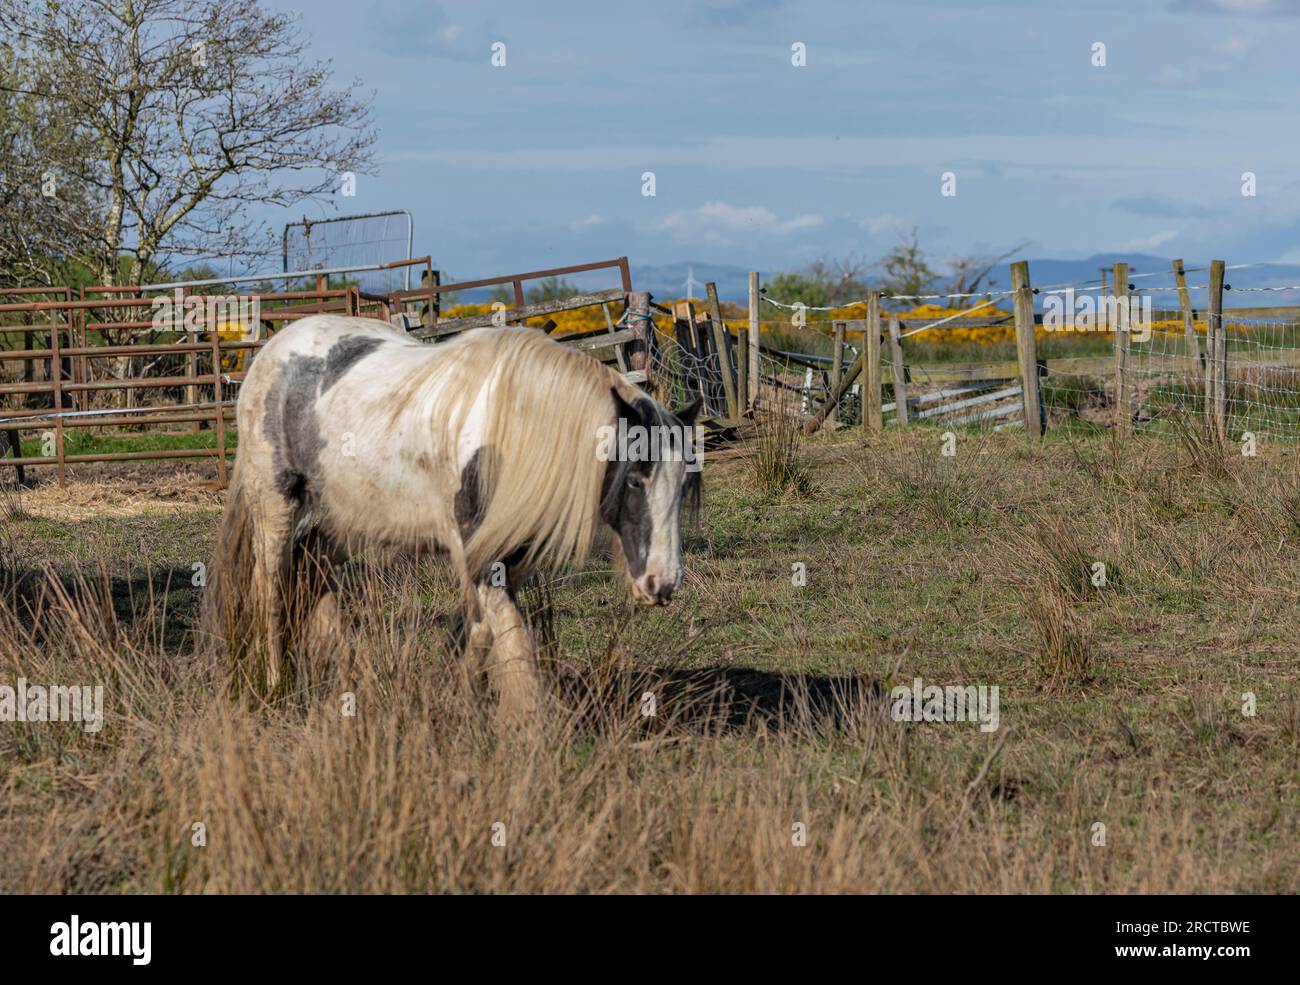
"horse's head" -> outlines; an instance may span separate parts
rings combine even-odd
[[[602,442],[606,464],[601,503],[601,517],[617,534],[631,593],[641,605],[666,605],[682,581],[681,538],[681,509],[684,501],[693,509],[699,502],[701,455],[694,441],[694,423],[700,407],[699,400],[674,415],[646,396],[629,402],[612,388],[616,417],[611,441]]]

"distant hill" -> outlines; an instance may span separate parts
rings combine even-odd
[[[1174,281],[1169,258],[1140,254],[1098,254],[1081,260],[1029,259],[1031,282],[1038,288],[1071,284],[1098,285],[1102,266],[1107,269],[1107,283],[1112,264],[1123,260],[1130,264],[1131,282],[1136,289],[1173,287]],[[740,266],[686,261],[659,265],[631,265],[632,283],[637,290],[649,290],[656,299],[673,299],[685,296],[688,273],[695,278],[695,297],[704,298],[704,283],[715,281],[722,301],[746,303],[748,270]],[[1226,281],[1233,289],[1300,284],[1300,265],[1264,264],[1228,270]],[[1229,291],[1225,296],[1225,307],[1300,304],[1300,290],[1236,293]],[[617,275],[608,271],[593,271],[565,278],[582,289],[593,290],[617,285]],[[1006,290],[1010,284],[1010,264],[1006,262],[993,271],[994,290]],[[1207,283],[1207,271],[1195,269],[1205,264],[1189,261],[1188,283],[1194,288]],[[1176,307],[1177,300],[1174,292],[1159,291],[1155,293],[1155,307]],[[489,291],[466,292],[463,301],[484,300]],[[1193,306],[1203,306],[1206,292],[1192,290]],[[774,272],[760,271],[761,279],[766,282]]]
[[[1077,284],[1084,286],[1098,284],[1102,267],[1106,268],[1108,285],[1110,268],[1116,262],[1129,262],[1131,282],[1138,291],[1151,287],[1174,287],[1170,258],[1141,254],[1097,254],[1084,259],[1070,260],[1046,258],[1029,260],[1031,281],[1037,287]],[[632,267],[633,282],[637,289],[649,290],[657,297],[682,297],[689,266],[700,285],[697,295],[703,297],[703,282],[716,281],[721,300],[744,303],[747,297],[747,270],[741,267],[714,264],[684,263]],[[1227,271],[1226,281],[1233,288],[1300,285],[1300,265],[1264,264]],[[1300,290],[1225,294],[1225,307],[1300,304]],[[1188,284],[1194,288],[1207,283],[1209,273],[1195,268],[1207,266],[1204,262],[1188,261]],[[1010,287],[1010,263],[1005,263],[992,272],[996,290],[1004,290]],[[1158,290],[1155,299],[1155,307],[1177,307],[1176,293]],[[1205,292],[1192,290],[1193,305],[1204,304]],[[759,272],[764,282],[772,275],[768,272]],[[1169,295],[1167,306],[1163,295]]]
[[[1123,261],[1130,263],[1130,282],[1139,293],[1148,288],[1167,288],[1175,285],[1170,259],[1148,255],[1099,254],[1082,260],[1033,259],[1029,261],[1031,281],[1037,288],[1083,282],[1097,286],[1101,275],[1100,268],[1106,267],[1108,284],[1112,263]],[[1283,291],[1241,291],[1248,288],[1300,285],[1300,265],[1270,263],[1227,270],[1225,279],[1228,287],[1238,289],[1225,292],[1224,305],[1230,307],[1300,304],[1300,289]],[[1187,277],[1193,305],[1198,307],[1204,304],[1206,291],[1195,289],[1208,283],[1208,263],[1189,260]],[[1154,292],[1154,307],[1177,308],[1176,292],[1160,290]],[[1010,283],[1009,263],[995,270],[994,277],[999,289],[1005,289]]]

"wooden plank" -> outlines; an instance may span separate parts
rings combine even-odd
[[[1131,428],[1131,416],[1127,404],[1128,395],[1125,386],[1125,375],[1128,351],[1128,308],[1129,282],[1128,263],[1118,262],[1112,267],[1112,295],[1114,302],[1115,324],[1111,326],[1114,333],[1113,345],[1114,361],[1114,425],[1124,434]]]
[[[637,328],[626,328],[610,333],[598,334],[570,341],[567,337],[558,339],[561,344],[580,351],[589,352],[620,346],[637,340],[642,336]]]
[[[721,376],[728,417],[734,419],[740,417],[742,409],[738,401],[736,382],[733,376],[725,337],[726,333],[715,283],[710,281],[705,285],[715,350],[717,355],[719,371]]]
[[[1014,292],[1014,308],[1017,352],[1024,399],[1024,420],[1027,434],[1036,438],[1042,435],[1044,428],[1040,412],[1038,368],[1032,294],[1027,261],[1019,261],[1011,265],[1012,288]]]
[[[948,388],[914,397],[909,397],[909,407],[919,407],[931,403],[974,394],[987,392],[992,388],[997,388],[1000,384],[1013,382],[1014,378],[1007,380],[996,380],[984,381],[954,388]]]
[[[943,415],[975,406],[1007,399],[1018,396],[1023,396],[1023,388],[1018,382],[1016,385],[989,393],[980,395],[941,406],[918,411],[914,417],[918,420]]]
[[[817,412],[806,421],[803,427],[803,433],[808,436],[815,431],[838,404],[843,395],[856,380],[864,368],[865,352],[862,352],[855,360],[841,381],[839,387],[832,391]]]
[[[596,305],[624,298],[624,293],[619,289],[610,289],[599,292],[517,306],[504,312],[506,324],[516,323],[529,318]],[[412,337],[424,339],[438,339],[474,328],[491,327],[499,313],[491,313],[441,321],[434,326],[411,332]]]
[[[620,372],[626,374],[629,368],[624,349],[621,345],[615,348],[616,359]],[[607,334],[615,334],[616,329],[609,311],[608,302],[601,306],[606,324]]]
[[[895,400],[898,406],[897,419],[900,424],[904,425],[908,424],[906,370],[904,362],[899,319],[895,316],[891,316],[889,320],[889,328],[893,382]]]
[[[1008,416],[1016,414],[1019,408],[1012,404],[1002,407],[983,411],[968,415],[950,422],[953,426],[958,426],[988,419]],[[1017,415],[1019,423],[1023,424],[1023,417]]]
[[[863,324],[864,342],[862,353],[865,357],[866,375],[862,396],[863,424],[867,430],[879,432],[883,427],[883,411],[881,405],[881,352],[880,291],[872,291],[868,293],[867,318]]]

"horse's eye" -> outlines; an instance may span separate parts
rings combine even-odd
[[[627,482],[628,486],[635,489],[640,489],[645,487],[645,478],[639,474],[633,473],[628,475]]]

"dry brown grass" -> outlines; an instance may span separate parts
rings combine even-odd
[[[800,448],[817,488],[796,500],[756,492],[745,460],[708,465],[703,523],[687,537],[687,585],[670,610],[630,615],[617,582],[593,567],[527,593],[544,641],[552,705],[534,737],[497,738],[483,681],[467,674],[448,646],[453,588],[438,568],[406,563],[354,571],[347,584],[352,660],[316,653],[306,688],[273,705],[231,699],[225,664],[193,657],[185,635],[198,606],[189,564],[205,557],[217,516],[210,505],[75,521],[31,510],[6,520],[0,681],[104,684],[109,716],[102,733],[85,733],[71,723],[0,727],[0,892],[1297,892],[1300,881],[1300,704],[1293,632],[1300,619],[1300,540],[1280,495],[1294,479],[1293,452],[1274,448],[1218,477],[1194,467],[1171,440],[1070,448],[1060,436],[1030,448],[1021,434],[958,440],[958,462],[924,463],[940,449],[935,429],[913,428],[869,440],[850,432],[813,438]],[[973,725],[894,723],[879,690],[917,677],[939,684],[998,684],[1004,732],[988,736]],[[1111,581],[1102,591],[1078,579],[1080,562],[1106,561]],[[808,586],[791,585],[790,562],[807,563]],[[1257,695],[1257,717],[1241,715],[1242,693]],[[1106,823],[1108,846],[1092,846],[1091,826]],[[927,476],[949,486],[924,503]],[[655,695],[656,715],[642,716],[645,694]],[[793,845],[794,824],[805,825],[806,845]],[[205,825],[206,844],[193,844],[193,824]]]
[[[376,659],[359,666],[354,677],[317,680],[316,694],[272,708],[229,701],[220,666],[177,661],[159,643],[167,613],[156,601],[141,605],[130,631],[112,615],[108,582],[44,583],[46,598],[0,628],[29,680],[108,680],[121,708],[101,734],[33,729],[12,733],[5,834],[11,848],[3,889],[20,892],[574,892],[864,891],[915,888],[975,888],[979,876],[958,863],[975,850],[1012,885],[1024,885],[1025,873],[1005,870],[970,823],[985,816],[986,800],[956,829],[958,805],[916,795],[916,754],[879,699],[842,692],[826,706],[795,688],[784,714],[758,722],[701,680],[690,695],[667,688],[654,718],[642,715],[644,695],[667,685],[653,676],[551,668],[557,703],[538,737],[499,741],[492,732],[481,682],[467,679],[421,600],[446,591],[408,570],[397,576],[371,574],[357,589],[362,616],[357,643]],[[807,847],[792,845],[794,823],[807,825]],[[205,825],[204,846],[192,844],[195,823]],[[918,842],[916,830],[937,824],[942,830]],[[342,713],[349,694],[355,696],[355,718]]]

